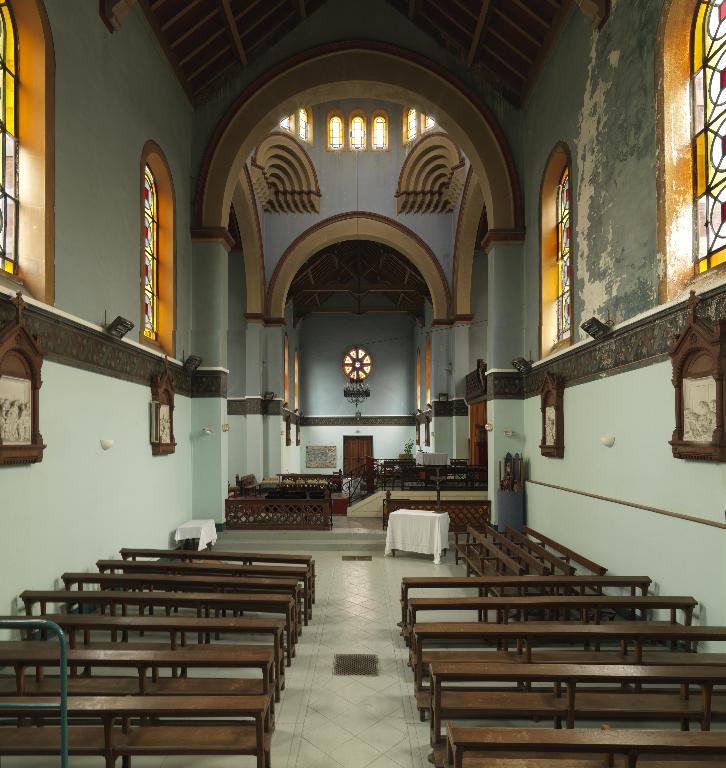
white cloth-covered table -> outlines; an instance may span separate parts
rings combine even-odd
[[[217,540],[216,526],[214,520],[210,519],[193,519],[176,528],[175,539],[177,542],[188,539],[199,539],[198,550],[200,551],[204,549],[210,544],[214,545]]]
[[[442,551],[448,548],[449,516],[446,512],[441,513],[424,510],[399,509],[391,513],[388,519],[388,523],[385,550],[385,555],[389,555],[395,550],[408,551],[434,555],[434,564],[439,564]]]
[[[449,464],[449,457],[447,453],[427,452],[418,451],[416,455],[416,465],[421,466],[444,466]]]

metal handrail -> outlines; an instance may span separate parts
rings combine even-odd
[[[43,619],[19,618],[0,620],[0,629],[40,629],[55,634],[59,641],[60,651],[59,667],[60,671],[60,703],[57,707],[60,711],[61,745],[61,768],[69,768],[68,739],[67,673],[68,669],[67,658],[67,640],[64,632],[60,626],[52,621]],[[46,702],[23,702],[23,708],[49,709],[54,707]],[[10,709],[18,705],[17,703],[7,702],[0,702],[0,709]]]

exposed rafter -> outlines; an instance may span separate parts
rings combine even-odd
[[[482,0],[482,3],[476,25],[467,57],[467,67],[470,67],[473,62],[477,52],[481,38],[484,25],[491,3],[491,0]]]
[[[248,62],[246,53],[240,37],[239,32],[230,5],[230,0],[220,0],[221,4],[226,20],[229,32],[233,42],[242,66],[246,66]]]

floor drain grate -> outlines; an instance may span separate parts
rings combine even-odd
[[[372,555],[343,555],[342,558],[343,561],[372,561]]]
[[[363,676],[378,676],[378,656],[373,654],[335,654],[333,668],[333,675],[348,676],[354,675]]]

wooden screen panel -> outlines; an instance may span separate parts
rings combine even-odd
[[[469,461],[470,465],[483,466],[487,466],[487,433],[485,427],[487,419],[487,403],[485,401],[469,405]]]
[[[373,440],[372,436],[344,436],[343,441],[343,470],[345,477],[362,473],[365,467],[365,461],[368,456],[373,456]]]

